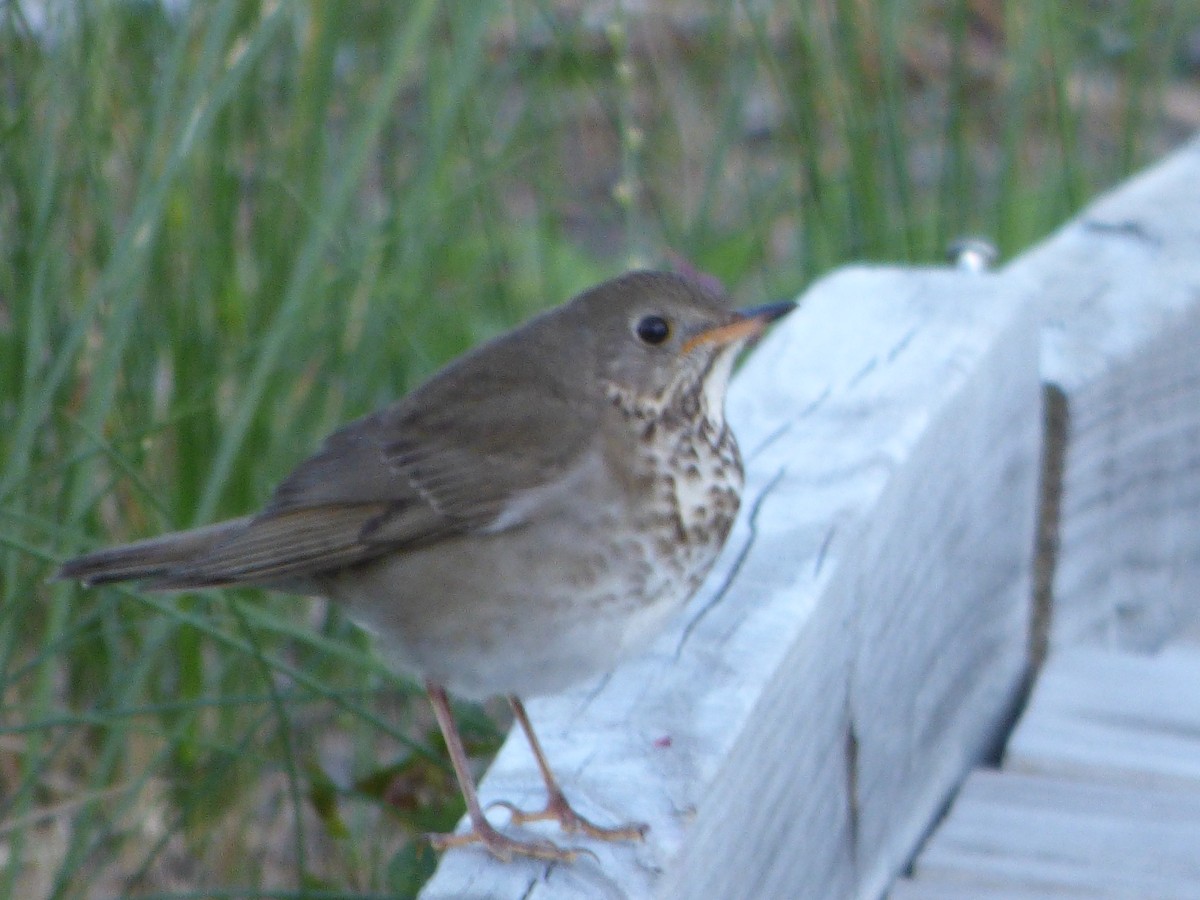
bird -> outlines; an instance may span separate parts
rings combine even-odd
[[[470,817],[469,832],[427,836],[437,850],[479,843],[496,859],[574,860],[580,848],[513,837],[490,823],[480,804],[448,695],[474,700],[505,695],[533,753],[548,795],[545,809],[525,812],[506,802],[512,824],[554,819],[563,831],[609,841],[639,840],[646,824],[597,825],[573,810],[550,767],[522,702],[525,697],[554,693],[613,668],[659,635],[697,589],[726,541],[739,506],[744,468],[724,411],[727,386],[739,353],[796,305],[787,301],[738,310],[711,282],[675,272],[633,271],[605,281],[464,354],[401,399],[332,433],[318,450],[286,476],[259,513],[81,555],[62,564],[56,576],[91,586],[130,581],[160,592],[247,585],[328,598],[374,636],[383,659],[395,669],[424,682]]]

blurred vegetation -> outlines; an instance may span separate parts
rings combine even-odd
[[[251,511],[330,428],[399,395],[462,349],[608,275],[678,255],[724,280],[741,302],[793,293],[828,268],[850,260],[938,261],[951,238],[982,233],[1011,256],[1062,222],[1091,196],[1180,141],[1200,124],[1200,7],[1180,0],[1036,3],[965,0],[663,3],[655,14],[581,0],[525,3],[365,2],[7,2],[0,8],[0,897],[411,895],[434,862],[413,835],[451,826],[462,810],[434,727],[413,686],[387,673],[359,632],[321,602],[235,591],[172,597],[46,582],[57,560],[80,550]],[[479,708],[462,707],[467,733],[480,756],[496,747],[498,728]]]

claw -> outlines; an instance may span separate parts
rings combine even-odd
[[[626,841],[643,839],[648,828],[645,823],[628,823],[624,825],[608,828],[596,825],[575,811],[560,791],[550,792],[546,806],[540,811],[524,811],[508,801],[500,800],[495,801],[488,807],[499,806],[509,810],[512,824],[520,826],[532,822],[551,820],[558,822],[564,831],[571,833],[582,833],[595,839],[607,841]]]
[[[445,691],[439,684],[428,680],[427,688],[436,718],[444,736],[473,828],[465,834],[427,834],[427,838],[437,851],[480,843],[493,857],[506,862],[522,857],[558,862],[572,862],[583,853],[599,861],[595,853],[585,848],[560,846],[545,840],[523,841],[505,836],[488,822],[471,778],[468,759],[455,723]],[[552,773],[521,701],[510,695],[509,700],[517,720],[526,734],[549,795],[545,809],[528,813],[506,801],[496,801],[489,806],[503,806],[511,812],[511,823],[518,825],[536,821],[556,820],[566,832],[582,833],[598,840],[611,841],[637,840],[643,838],[648,826],[639,822],[612,828],[597,826],[572,809]]]
[[[464,834],[426,834],[427,838],[435,849],[441,850],[478,844],[482,845],[492,856],[504,862],[510,862],[517,856],[555,862],[572,862],[582,853],[591,853],[585,849],[562,847],[549,841],[522,841],[506,836],[485,822],[482,827],[477,825],[470,831]]]

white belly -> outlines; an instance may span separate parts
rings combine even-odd
[[[555,692],[583,679],[610,670],[622,659],[644,648],[686,601],[694,586],[651,563],[644,541],[606,538],[585,547],[566,542],[562,532],[547,534],[528,527],[517,532],[449,541],[431,548],[397,555],[357,570],[352,578],[337,577],[324,585],[326,594],[344,606],[351,617],[378,636],[380,648],[388,660],[416,677],[434,680],[460,696],[476,699],[498,694],[534,695]],[[604,563],[605,554],[618,554],[619,566]]]

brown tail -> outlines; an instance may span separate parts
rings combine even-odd
[[[245,517],[190,530],[173,533],[76,557],[63,563],[55,578],[79,580],[88,585],[134,580],[159,580],[170,576],[173,570],[206,553],[246,526],[251,518]]]

